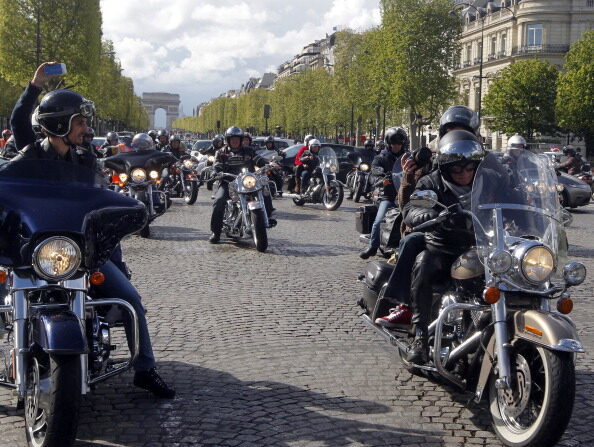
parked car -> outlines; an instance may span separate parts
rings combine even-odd
[[[592,194],[592,189],[587,183],[580,180],[573,176],[563,172],[559,172],[558,179],[559,183],[564,187],[560,194],[561,194],[561,203],[566,208],[575,208],[581,206],[589,205]]]
[[[92,141],[92,144],[99,148],[100,147],[105,143],[106,139],[106,137],[94,137]]]
[[[212,140],[197,140],[193,145],[191,149],[193,151],[198,151],[201,149],[205,149],[209,147],[212,143]]]
[[[275,137],[274,144],[274,148],[277,150],[286,148],[294,144],[294,140],[290,139],[283,139]],[[258,151],[258,147],[263,148],[265,147],[265,141],[267,137],[254,137],[253,140],[253,147]]]

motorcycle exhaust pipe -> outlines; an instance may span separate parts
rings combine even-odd
[[[301,197],[301,195],[300,194],[290,193],[283,193],[283,197],[290,198],[300,199]]]

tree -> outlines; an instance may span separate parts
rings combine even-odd
[[[559,126],[572,131],[576,134],[585,138],[587,155],[594,155],[594,31],[590,31],[583,34],[582,39],[574,43],[566,56],[565,72],[559,75],[557,90],[556,107]]]
[[[488,127],[493,130],[503,132],[509,135],[517,133],[530,140],[534,138],[535,134],[551,134],[556,131],[555,118],[555,109],[556,87],[558,72],[556,68],[548,62],[537,59],[517,61],[503,70],[500,77],[494,81],[484,99],[484,109],[485,115],[492,116],[492,120],[488,122]]]

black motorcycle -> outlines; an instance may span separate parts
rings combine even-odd
[[[323,203],[325,208],[331,212],[339,208],[344,198],[344,192],[342,183],[337,180],[336,175],[338,171],[338,161],[335,153],[333,149],[329,147],[322,147],[319,152],[320,165],[313,172],[306,190],[299,194],[286,194],[285,196],[292,198],[294,203],[298,206],[302,206],[306,203]]]
[[[183,197],[186,204],[191,205],[195,203],[197,199],[199,187],[199,179],[196,171],[198,164],[197,159],[188,155],[183,155],[180,159],[169,167],[167,174],[164,178],[160,189],[166,192],[169,197]]]
[[[147,220],[146,208],[137,201],[97,185],[95,173],[83,166],[51,160],[22,160],[0,166],[0,263],[2,267],[0,282],[4,289],[0,303],[0,335],[7,334],[13,348],[0,359],[0,386],[12,389],[18,400],[18,408],[24,408],[26,438],[31,447],[67,447],[73,444],[76,436],[81,396],[90,392],[97,383],[128,370],[138,354],[138,319],[134,309],[128,302],[116,298],[96,299],[89,295],[90,285],[99,285],[107,279],[96,270],[107,261],[122,238],[144,227]],[[115,348],[111,342],[110,328],[120,322],[107,317],[114,308],[129,315],[133,328],[129,343],[132,353],[131,358],[113,361],[109,358]]]
[[[346,180],[346,184],[349,189],[349,197],[347,198],[354,200],[357,204],[362,198],[370,199],[371,194],[373,191],[373,183],[370,177],[371,171],[371,164],[360,160],[358,162],[347,175]]]
[[[154,150],[125,152],[101,160],[102,166],[115,172],[112,178],[113,187],[120,192],[138,200],[144,204],[148,211],[148,220],[145,226],[139,232],[140,236],[146,238],[150,236],[150,223],[167,211],[171,200],[165,192],[158,189],[163,179],[163,171],[177,160],[169,153]]]

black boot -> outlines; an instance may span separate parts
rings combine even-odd
[[[217,244],[220,240],[220,234],[215,233],[213,232],[209,238],[208,241],[212,244]]]
[[[175,389],[168,386],[158,374],[155,367],[154,367],[147,371],[137,371],[135,374],[133,384],[138,387],[149,391],[157,397],[162,398],[173,399],[176,393]]]
[[[377,248],[376,248],[369,246],[368,248],[359,253],[360,258],[364,259],[368,259],[371,256],[375,256],[377,252]]]
[[[428,363],[428,343],[426,335],[417,335],[407,350],[406,359],[408,362],[421,365]]]

